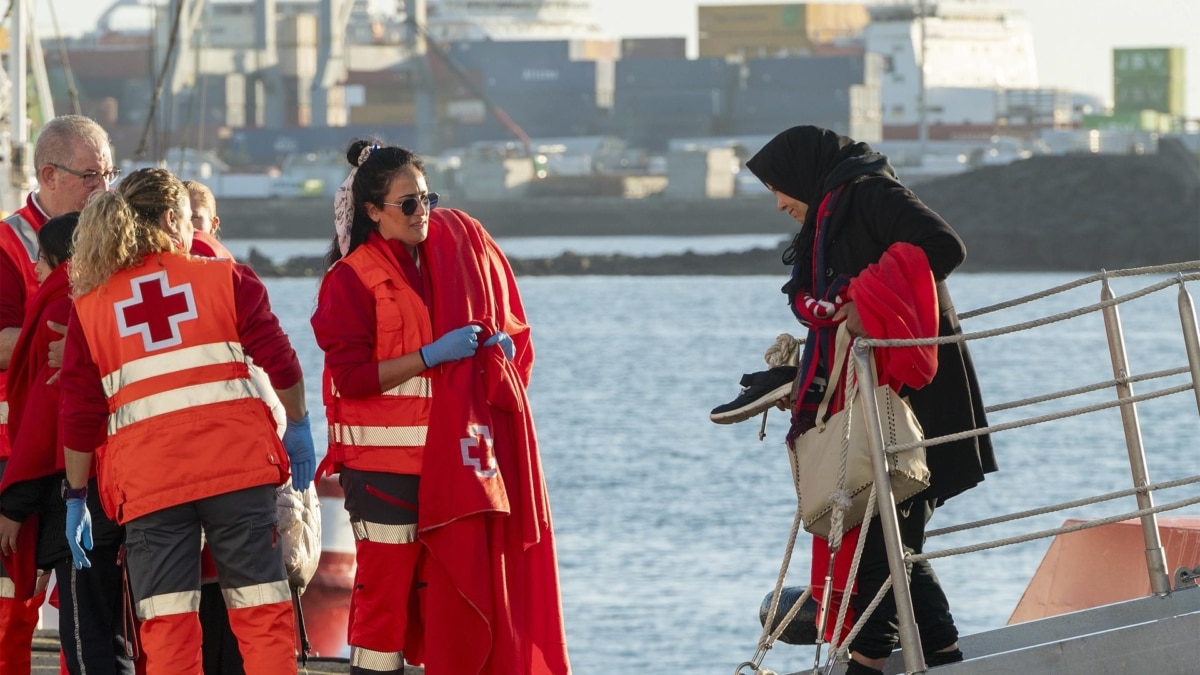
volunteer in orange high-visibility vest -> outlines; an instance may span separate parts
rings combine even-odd
[[[312,323],[318,345],[325,351],[324,397],[329,425],[329,449],[321,470],[339,474],[356,543],[356,570],[348,634],[351,674],[402,674],[405,662],[424,665],[430,675],[565,675],[569,673],[550,514],[526,392],[534,351],[514,275],[500,249],[479,223],[461,211],[437,208],[437,194],[429,191],[421,158],[405,148],[359,140],[351,144],[346,157],[354,168],[335,196],[335,235]]]
[[[199,619],[201,526],[208,540],[247,673],[296,673],[295,630],[291,600],[276,533],[275,489],[291,472],[293,485],[302,490],[312,481],[315,461],[299,363],[269,306],[265,287],[249,269],[226,260],[189,257],[192,231],[187,190],[164,169],[141,169],[122,181],[117,192],[95,196],[81,213],[71,271],[74,302],[60,378],[62,406],[61,419],[67,475],[67,534],[76,566],[87,566],[91,532],[84,494],[95,448],[108,436],[97,462],[99,488],[105,511],[126,529],[127,566],[149,675],[198,675],[202,670]],[[249,377],[246,356],[266,371],[287,412],[288,426],[281,445],[270,414]]]
[[[51,218],[79,211],[92,193],[105,190],[121,172],[114,168],[108,134],[92,119],[76,115],[65,115],[50,120],[40,129],[34,151],[33,163],[39,188],[27,195],[25,205],[0,221],[0,477],[4,472],[11,449],[8,425],[9,408],[6,394],[7,370],[25,365],[10,362],[21,331],[28,302],[38,291],[38,280],[34,270],[38,260],[37,231]],[[0,560],[0,674],[27,675],[31,669],[31,646],[45,594],[37,593],[29,598],[28,584],[15,580]],[[22,554],[31,555],[37,522],[35,518],[22,523],[21,533],[32,542]],[[58,367],[62,352],[62,338],[50,343],[50,367]]]

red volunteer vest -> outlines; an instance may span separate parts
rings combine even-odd
[[[323,375],[323,398],[326,407],[329,431],[329,448],[327,458],[335,467],[341,464],[358,470],[413,474],[421,473],[429,420],[432,389],[428,370],[377,396],[358,399],[345,398],[339,395],[327,367]],[[413,352],[432,341],[431,323],[424,302],[388,257],[371,243],[366,243],[337,263],[350,266],[375,299],[376,329],[374,361],[378,362]]]
[[[12,261],[15,267],[21,271],[25,283],[21,289],[2,289],[5,295],[15,292],[20,293],[20,300],[23,305],[37,292],[38,284],[35,269],[38,257],[38,245],[36,232],[45,223],[46,219],[37,207],[33,205],[31,196],[26,205],[9,216],[0,221],[0,254]],[[9,409],[7,397],[7,379],[0,370],[0,462],[11,456],[11,443],[8,430],[8,419]]]
[[[275,423],[250,378],[238,332],[231,261],[190,257],[179,254],[150,254],[139,266],[117,272],[106,283],[74,301],[92,356],[101,373],[109,409],[107,445],[98,456],[98,474],[102,501],[111,518],[121,523],[164,508],[254,486],[281,483],[288,474],[287,456],[275,432]]]

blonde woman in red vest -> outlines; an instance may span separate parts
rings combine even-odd
[[[425,665],[428,675],[544,675],[569,673],[550,516],[526,391],[534,354],[523,307],[508,261],[481,225],[462,211],[435,208],[439,196],[429,190],[422,160],[408,149],[360,140],[351,145],[346,155],[353,169],[335,197],[335,235],[312,323],[318,344],[325,352],[324,397],[329,424],[329,450],[319,472],[339,473],[356,545],[357,563],[348,634],[352,674],[402,673],[405,662]]]
[[[269,304],[264,286],[248,268],[229,261],[188,256],[192,235],[187,191],[175,177],[163,169],[141,169],[124,180],[116,192],[93,196],[81,214],[70,273],[74,299],[60,379],[63,441],[67,475],[67,536],[76,567],[89,565],[90,517],[84,501],[93,467],[105,512],[126,527],[127,565],[149,675],[201,674],[201,633],[198,619],[201,527],[212,553],[248,673],[296,673],[295,628],[289,592],[276,534],[275,487],[291,474],[293,485],[303,490],[313,478],[314,457],[299,363]],[[267,372],[287,412],[288,428],[281,444],[270,415],[248,375],[247,356]]]

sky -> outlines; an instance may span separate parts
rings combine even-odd
[[[1187,88],[1186,111],[1190,118],[1200,118],[1200,0],[980,0],[998,2],[1023,12],[1031,23],[1041,85],[1098,95],[1110,102],[1112,94],[1112,48],[1182,46],[1186,53],[1185,75]],[[593,18],[605,32],[616,37],[662,36],[687,36],[691,54],[695,51],[697,5],[774,4],[766,0],[591,0]],[[47,6],[52,1],[63,33],[76,34],[95,26],[98,16],[111,4],[103,0],[34,0],[43,34],[51,34],[52,23]]]

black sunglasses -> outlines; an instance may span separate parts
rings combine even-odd
[[[399,203],[382,202],[380,204],[399,207],[404,215],[409,216],[413,215],[416,211],[419,204],[423,205],[427,210],[431,210],[438,205],[439,195],[435,192],[429,192],[424,194],[407,198]]]

